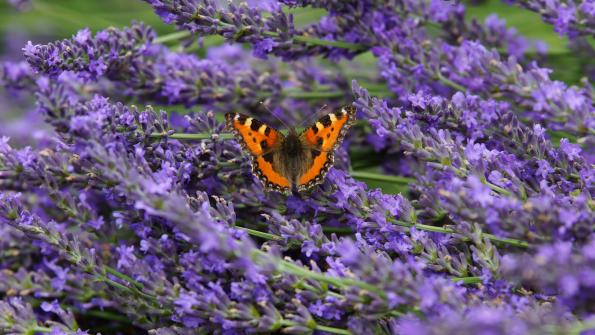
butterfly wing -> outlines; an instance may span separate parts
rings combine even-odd
[[[300,139],[304,144],[305,147],[310,149],[312,153],[312,160],[311,165],[308,169],[299,179],[297,187],[299,191],[304,191],[320,183],[334,162],[334,151],[336,147],[340,145],[348,129],[355,120],[355,115],[356,109],[352,106],[346,106],[340,110],[326,115],[322,117],[310,127],[305,129],[300,135]]]
[[[241,144],[242,148],[250,154],[253,172],[263,184],[267,190],[275,190],[281,192],[286,193],[291,191],[291,184],[289,180],[279,172],[278,160],[272,158],[277,158],[279,149],[284,137],[280,132],[258,120],[240,113],[228,113],[225,115],[228,129],[232,131],[237,141]]]

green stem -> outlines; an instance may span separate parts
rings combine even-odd
[[[172,134],[162,133],[152,133],[149,137],[156,138],[165,138],[165,137],[173,139],[186,140],[202,140],[214,138],[212,134],[204,133],[176,133]],[[223,133],[221,134],[217,134],[218,139],[232,139],[233,135],[230,133]]]
[[[312,37],[304,36],[294,36],[293,41],[302,43],[310,45],[323,46],[327,46],[351,50],[354,51],[362,51],[368,48],[364,45],[351,43],[342,41],[333,41],[316,38]],[[188,37],[191,36],[191,32],[185,31],[183,32],[179,32],[166,35],[156,39],[155,42],[157,43],[161,43]],[[264,32],[263,35],[270,37],[277,37],[280,35],[275,32]],[[222,26],[233,26],[231,24],[219,21],[218,24]]]
[[[310,45],[322,46],[326,46],[339,48],[346,49],[353,51],[362,51],[368,48],[361,44],[357,44],[340,41],[333,41],[316,38],[312,37],[302,36],[294,36],[293,41],[302,43]],[[263,35],[271,37],[278,37],[279,35],[274,32],[264,32]]]
[[[133,295],[140,296],[146,299],[153,301],[157,300],[156,299],[153,295],[148,294],[140,290],[135,287],[130,287],[122,284],[111,279],[107,277],[99,277],[99,281],[100,280],[114,287],[124,291],[128,291],[132,293]]]
[[[482,281],[480,277],[456,277],[451,279],[453,280],[451,281],[457,282],[461,281],[462,282],[465,284],[474,284],[481,283]]]
[[[511,192],[503,188],[493,184],[489,182],[484,178],[482,178],[482,183],[492,190],[500,194],[508,196],[511,196],[512,194]]]
[[[105,266],[106,273],[110,274],[120,279],[128,282],[134,285],[140,289],[144,289],[144,285],[129,276],[118,271],[111,267],[107,266]]]
[[[250,235],[258,237],[269,240],[283,240],[283,237],[277,235],[271,234],[248,228],[239,226],[234,227],[245,231]]]
[[[425,231],[441,233],[448,234],[453,234],[457,231],[448,228],[418,224],[409,223],[404,221],[395,220],[391,222],[400,226],[410,228],[414,227],[417,229]],[[528,248],[529,246],[528,242],[516,239],[499,237],[492,234],[483,233],[482,236],[486,237],[491,241],[495,242],[523,248]],[[470,240],[469,238],[463,238],[464,242]]]
[[[415,179],[406,177],[389,175],[384,175],[375,173],[360,171],[350,171],[351,177],[358,179],[363,179],[379,181],[383,181],[390,182],[403,185],[407,185],[415,181]]]
[[[317,330],[335,334],[350,335],[352,334],[349,330],[332,327],[320,325],[317,324],[315,328]]]
[[[311,45],[323,46],[327,46],[339,48],[346,49],[353,51],[362,51],[368,48],[361,44],[357,44],[340,41],[333,41],[316,38],[303,36],[297,36],[292,39],[296,41]]]
[[[190,36],[190,32],[188,31],[178,31],[180,32],[176,32],[161,36],[156,38],[153,42],[156,43],[160,44],[172,41],[176,41]]]
[[[294,90],[285,90],[282,94],[286,97],[298,99],[305,99],[303,100],[312,99],[317,99],[338,98],[345,97],[345,92],[339,91],[314,91],[310,92]]]
[[[437,71],[436,74],[437,79],[444,83],[444,84],[453,88],[459,91],[466,92],[467,90],[465,87],[443,76],[440,72],[441,71]]]
[[[386,293],[379,289],[375,286],[358,280],[346,278],[334,277],[324,275],[296,265],[288,261],[280,260],[278,263],[278,267],[279,271],[295,275],[299,277],[313,279],[330,284],[336,287],[344,287],[353,286],[361,288],[377,294],[384,299],[386,299]],[[264,254],[261,250],[256,250],[256,253]]]
[[[30,335],[32,335],[38,333],[48,333],[52,331],[52,329],[47,327],[35,326],[26,330],[25,334]]]

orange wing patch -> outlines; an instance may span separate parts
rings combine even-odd
[[[227,126],[234,134],[237,140],[241,145],[243,149],[247,150],[250,154],[252,165],[252,171],[263,184],[267,190],[274,190],[286,193],[291,191],[291,182],[273,168],[273,159],[284,137],[280,132],[258,120],[242,114],[236,113],[226,113]]]
[[[272,163],[268,161],[262,156],[260,156],[255,159],[256,164],[253,169],[255,173],[265,185],[265,187],[274,189],[283,192],[287,189],[291,189],[291,183],[284,177],[273,169]]]
[[[282,135],[276,130],[260,121],[242,114],[236,113],[228,113],[225,115],[228,128],[234,132],[237,138],[245,149],[246,149],[252,154],[257,156],[265,153],[270,149],[277,145],[282,139]]]
[[[355,118],[355,108],[351,106],[348,106],[335,113],[331,113],[321,118],[312,126],[306,129],[302,134],[307,144],[322,151],[328,151],[333,150],[336,146],[340,144],[347,130],[353,122]]]
[[[313,154],[317,153],[313,160],[312,165],[300,178],[297,186],[299,191],[306,190],[312,186],[322,181],[325,175],[328,170],[332,166],[334,161],[334,157],[332,152],[317,151],[313,150]]]

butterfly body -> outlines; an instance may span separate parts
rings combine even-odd
[[[289,194],[292,190],[305,191],[320,183],[334,162],[334,150],[341,142],[347,130],[355,118],[355,109],[350,106],[320,118],[316,123],[299,134],[291,127],[286,136],[273,128],[251,117],[237,113],[226,113],[227,126],[235,135],[242,148],[250,154],[253,172],[264,185],[266,190],[273,190]]]

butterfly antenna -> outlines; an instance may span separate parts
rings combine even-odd
[[[283,120],[272,112],[264,102],[265,101],[260,101],[260,103],[266,111],[267,111],[274,117],[281,122],[286,129],[291,129],[291,127],[286,124]]]
[[[305,124],[306,123],[310,121],[315,117],[319,115],[319,113],[327,109],[328,107],[329,106],[325,104],[316,112],[311,114],[304,120],[298,125],[298,128]]]

